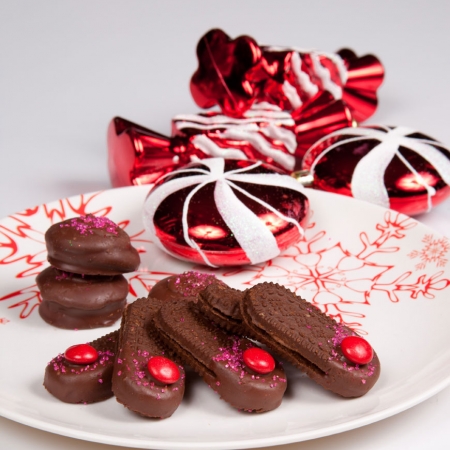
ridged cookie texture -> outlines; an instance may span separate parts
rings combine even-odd
[[[248,332],[243,320],[240,309],[240,302],[244,292],[230,287],[222,283],[213,283],[200,292],[197,298],[197,307],[205,316],[212,320],[218,325],[228,331],[239,335],[248,336]]]
[[[111,385],[114,361],[118,342],[118,331],[115,331],[93,341],[88,343],[98,351],[98,360],[89,364],[77,364],[67,361],[62,353],[58,355],[49,362],[45,370],[44,381],[44,386],[53,396],[66,403],[92,403],[102,401],[113,396]]]
[[[247,367],[243,360],[243,352],[248,348],[257,346],[252,342],[236,335],[229,334],[201,315],[195,308],[194,304],[180,300],[164,304],[155,316],[154,323],[156,332],[165,345],[178,355],[185,364],[190,365],[221,398],[237,409],[249,412],[263,412],[272,410],[280,406],[286,387],[286,375],[280,363],[276,362],[274,370],[267,374],[258,374]]]
[[[185,386],[185,375],[183,367],[178,365],[181,377],[174,383],[168,385],[157,380],[149,373],[147,365],[149,359],[153,356],[165,356],[165,349],[151,335],[152,319],[161,306],[161,302],[155,299],[147,298],[141,298],[128,305],[123,316],[119,333],[119,340],[117,357],[115,361],[112,382],[112,389],[118,402],[133,411],[143,416],[155,418],[166,418],[171,416],[178,407],[183,398]]]
[[[316,307],[279,284],[263,282],[247,290],[241,301],[241,312],[247,327],[251,329],[258,340],[303,371],[312,379],[325,388],[344,397],[358,397],[364,395],[374,386],[380,375],[380,362],[375,352],[371,362],[364,365],[355,364],[347,360],[341,350],[340,345],[345,336],[356,335],[351,329],[337,322],[322,312]]]

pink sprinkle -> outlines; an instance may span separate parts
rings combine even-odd
[[[367,382],[365,381],[367,380],[363,379],[361,380],[362,384],[365,384]]]
[[[101,384],[103,383],[103,380],[101,378],[97,381]]]
[[[178,287],[183,290],[182,294],[186,297],[195,297],[201,291],[216,280],[215,275],[211,275],[195,271],[186,271],[175,279],[174,283],[178,289]]]
[[[109,219],[105,217],[97,217],[91,214],[83,215],[76,218],[71,219],[70,222],[59,225],[62,227],[71,227],[75,229],[82,235],[93,234],[93,229],[105,229],[109,233],[116,235],[118,234],[118,225]]]
[[[218,349],[222,352],[212,358],[215,361],[226,361],[225,367],[230,369],[236,372],[241,371],[245,366],[243,360],[243,352],[240,348],[240,340],[238,337],[234,337],[231,347],[221,347]],[[242,371],[241,374],[242,377]]]

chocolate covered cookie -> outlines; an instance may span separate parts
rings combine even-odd
[[[134,271],[139,267],[140,261],[138,252],[131,244],[128,234],[116,224],[106,217],[99,217],[90,214],[74,218],[52,225],[44,235],[48,253],[48,260],[51,265],[63,271],[91,275],[117,275]]]
[[[256,285],[246,291],[241,302],[241,312],[246,325],[259,340],[281,356],[303,371],[313,380],[325,388],[344,397],[358,397],[364,395],[374,386],[380,375],[380,361],[367,342],[356,335],[352,330],[329,317],[311,304],[284,287],[277,284],[264,282]],[[365,348],[371,350],[369,358],[355,359],[342,346],[348,336],[356,336],[358,341],[363,341]]]
[[[182,300],[163,303],[154,320],[154,334],[186,364],[191,366],[221,398],[237,409],[252,412],[263,412],[272,410],[280,406],[286,387],[286,375],[280,363],[276,362],[269,353],[259,348],[252,342],[247,339],[227,333],[215,325],[196,311],[191,303]]]
[[[88,344],[97,352],[97,357],[94,361],[92,357],[88,359],[84,357],[67,359],[65,354],[60,354],[51,360],[48,364],[45,370],[44,381],[44,386],[53,396],[62,401],[68,403],[92,403],[101,401],[112,397],[111,382],[119,332],[115,331],[91,342]],[[92,349],[89,355],[92,356]]]
[[[162,302],[152,298],[141,298],[129,305],[125,310],[120,327],[118,352],[114,367],[112,382],[112,388],[118,402],[133,411],[143,416],[155,418],[166,418],[171,416],[178,407],[184,395],[185,383],[185,374],[182,366],[166,357],[164,348],[150,333],[152,326],[152,319],[159,309]]]
[[[209,285],[213,283],[222,283],[215,276],[195,271],[187,271],[181,274],[169,276],[161,280],[154,285],[149,294],[149,296],[160,300],[167,301],[182,299],[195,302],[199,293]]]
[[[207,317],[215,322],[216,324],[230,332],[248,337],[249,333],[244,323],[240,309],[240,302],[245,292],[230,287],[222,283],[212,283],[199,293],[197,299],[197,308]]]
[[[128,282],[122,275],[110,276],[98,276],[80,275],[61,271],[53,267],[49,267],[41,272],[36,278],[36,282],[41,294],[42,300],[39,306],[39,313],[46,322],[57,327],[67,329],[86,329],[110,326],[120,318],[126,305],[126,299],[128,292]]]

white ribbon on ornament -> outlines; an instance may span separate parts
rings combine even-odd
[[[210,116],[194,115],[178,115],[173,118],[172,123],[174,128],[181,131],[189,128],[201,130],[215,130],[214,140],[204,134],[199,134],[192,137],[191,142],[193,146],[209,157],[218,157],[229,159],[247,160],[245,153],[237,148],[220,146],[216,142],[222,139],[229,140],[246,141],[257,151],[266,158],[270,158],[286,170],[292,173],[296,163],[296,159],[294,155],[297,145],[296,134],[291,130],[295,125],[295,121],[289,113],[281,110],[278,106],[263,102],[254,104],[250,110],[246,111],[243,118],[230,118],[219,113]],[[278,146],[274,146],[270,140],[277,141]],[[279,149],[280,142],[286,151]]]
[[[302,237],[305,233],[299,222],[286,216],[275,208],[234,183],[239,182],[261,185],[286,188],[304,194],[304,187],[290,176],[275,173],[271,174],[257,174],[247,173],[263,163],[257,162],[247,167],[225,172],[225,160],[221,158],[210,158],[201,160],[201,164],[210,169],[209,171],[201,168],[183,169],[178,170],[164,176],[165,177],[188,172],[192,176],[170,179],[150,192],[144,204],[144,225],[158,247],[174,256],[179,257],[166,249],[157,237],[154,222],[154,216],[161,203],[170,195],[190,186],[195,186],[187,197],[183,206],[182,217],[183,236],[186,243],[200,254],[205,264],[214,267],[218,267],[210,262],[207,255],[189,235],[188,213],[190,202],[193,196],[206,185],[210,183],[215,183],[214,198],[218,211],[225,223],[229,228],[252,264],[255,264],[269,260],[279,255],[280,250],[273,234],[256,214],[239,200],[233,190],[236,190],[263,206],[278,217],[287,222],[295,225]]]
[[[348,72],[344,60],[336,53],[321,52],[314,50],[309,50],[293,47],[268,46],[264,48],[272,52],[282,51],[293,52],[291,58],[291,68],[295,77],[296,84],[300,87],[300,90],[306,94],[307,100],[318,93],[319,87],[324,90],[330,92],[333,97],[337,100],[342,99],[342,87],[346,84],[348,77]],[[300,107],[303,103],[296,87],[285,80],[283,84],[283,92],[290,102],[293,109]],[[333,64],[339,75],[341,86],[332,80],[330,71],[326,66],[321,63],[321,57],[327,59]],[[302,56],[309,55],[313,66],[309,68],[312,73],[303,70],[302,61]]]
[[[353,197],[371,202],[386,207],[390,206],[388,193],[384,181],[384,173],[395,155],[400,159],[415,177],[415,181],[424,187],[428,196],[428,211],[432,206],[432,198],[436,192],[406,159],[399,151],[400,146],[415,151],[433,166],[446,184],[450,186],[450,159],[433,146],[445,148],[441,143],[432,140],[407,137],[418,131],[405,127],[396,127],[392,129],[383,126],[384,131],[371,128],[350,127],[341,129],[326,136],[315,143],[314,147],[331,138],[347,135],[354,136],[336,142],[317,155],[309,170],[313,176],[316,166],[324,156],[335,148],[352,142],[376,139],[380,142],[357,163],[352,176],[351,189]]]

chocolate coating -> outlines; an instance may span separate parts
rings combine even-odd
[[[110,276],[82,276],[61,271],[50,266],[41,272],[36,278],[37,285],[41,293],[42,301],[39,306],[39,314],[46,322],[54,326],[65,329],[87,329],[110,326],[120,318],[126,305],[126,299],[128,292],[128,283],[122,275]]]
[[[150,375],[147,365],[149,358],[166,354],[164,348],[150,335],[149,330],[152,325],[152,319],[161,306],[161,302],[155,299],[147,298],[141,298],[128,306],[124,313],[120,328],[118,353],[114,367],[112,382],[112,388],[118,402],[133,411],[143,416],[155,418],[166,418],[171,416],[178,407],[184,395],[185,383],[185,375],[183,367],[179,365],[180,377],[175,383],[167,385],[158,381]]]
[[[40,303],[38,311],[42,319],[49,324],[62,329],[90,329],[102,327],[107,327],[112,325],[121,317],[126,305],[126,299],[118,302],[108,304],[103,307],[96,310],[89,310],[78,308],[69,308],[64,306],[59,303],[52,301],[44,300]]]
[[[52,267],[48,267],[39,274],[36,278],[36,282],[44,301],[53,301],[68,308],[74,308],[88,310],[96,310],[108,304],[123,301],[127,297],[129,289],[127,280],[122,275],[110,276],[82,276],[75,274],[64,272]]]
[[[213,275],[194,271],[188,271],[178,275],[173,275],[165,278],[156,283],[150,291],[149,296],[160,300],[167,301],[182,299],[189,301],[197,301],[198,294],[209,285],[213,283],[223,283]]]
[[[316,307],[284,287],[273,283],[261,283],[247,290],[241,301],[241,312],[246,324],[252,331],[259,341],[263,343],[304,372],[312,379],[325,388],[344,397],[358,397],[364,395],[373,387],[380,375],[380,362],[375,352],[372,360],[369,364],[359,366],[350,362],[344,357],[340,348],[340,343],[345,336],[356,335],[351,329],[337,322],[323,313]]]
[[[54,224],[46,231],[45,238],[48,254],[48,260],[51,265],[63,271],[91,275],[117,275],[134,271],[139,267],[140,259],[138,252],[131,244],[128,234],[113,222],[104,217],[96,217],[92,215],[86,215]]]
[[[45,370],[44,381],[44,386],[53,396],[62,401],[68,403],[92,403],[102,401],[113,396],[111,388],[111,381],[112,377],[114,360],[118,339],[118,330],[89,343],[96,349],[99,355],[98,361],[86,365],[72,363],[66,360],[63,354],[58,355],[49,362]]]
[[[182,300],[174,301],[163,305],[155,316],[154,323],[155,331],[163,343],[176,354],[182,361],[191,366],[220,397],[234,407],[249,412],[263,412],[272,410],[280,406],[286,387],[286,375],[281,365],[277,362],[274,370],[268,374],[258,374],[254,372],[245,365],[242,355],[244,350],[256,345],[247,339],[227,333],[206,319],[194,309],[190,303]]]

